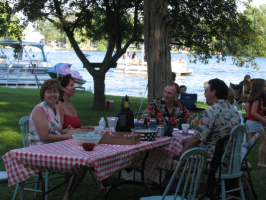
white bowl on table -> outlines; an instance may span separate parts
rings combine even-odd
[[[74,133],[72,136],[74,139],[77,145],[82,146],[83,143],[94,143],[95,145],[99,143],[99,142],[102,137],[102,135],[93,133],[94,132],[89,132],[87,133]]]

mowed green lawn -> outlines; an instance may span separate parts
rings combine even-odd
[[[40,102],[39,90],[34,89],[10,88],[6,88],[0,87],[0,155],[1,157],[11,149],[22,148],[21,133],[18,124],[20,118],[25,115],[29,115],[36,104]],[[114,108],[100,111],[92,108],[93,94],[87,91],[77,90],[76,95],[71,101],[75,105],[83,125],[97,125],[101,117],[116,116],[121,108],[122,97],[118,96],[106,96],[106,99],[110,100],[114,100]],[[258,144],[257,144],[248,158],[254,168],[252,172],[252,178],[258,195],[260,200],[264,200],[266,197],[266,192],[264,188],[266,184],[266,168],[261,168],[256,166],[258,161]],[[98,190],[88,173],[85,179],[82,183],[74,197],[74,199],[104,199],[104,192]],[[129,186],[123,185],[122,190],[110,192],[109,199],[119,199],[136,200],[143,196],[148,196],[149,194],[146,189],[140,186]],[[0,199],[7,200],[13,199],[12,198],[15,186],[0,185]],[[130,107],[134,112],[139,110],[142,98],[130,97]],[[65,191],[64,189],[58,189],[58,190],[51,192],[49,198],[51,200],[58,200],[63,199]],[[26,191],[26,200],[36,199],[40,199],[40,193],[35,198],[33,193]],[[5,170],[5,166],[2,159],[0,159],[0,170]],[[144,110],[147,104],[147,98],[144,98],[143,104],[141,110]],[[152,187],[152,191],[156,194],[160,192],[157,187]],[[199,102],[197,107],[207,107],[207,106]],[[250,199],[254,199],[250,191],[249,195]]]

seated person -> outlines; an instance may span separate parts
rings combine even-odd
[[[59,111],[57,107],[57,103],[63,92],[62,91],[61,86],[59,81],[55,79],[47,79],[42,85],[40,90],[40,94],[42,102],[37,105],[32,111],[30,116],[29,125],[29,142],[30,146],[43,144],[47,143],[60,141],[70,139],[72,138],[73,130],[70,126],[66,129],[62,129],[60,121],[60,115]],[[73,185],[73,189],[71,192],[72,195],[82,181],[79,182],[79,175]],[[66,192],[64,199],[67,200],[68,192]],[[80,169],[84,169],[81,166]],[[83,175],[82,179],[85,177]],[[72,178],[71,181],[72,183]]]
[[[245,81],[250,82],[251,80],[251,79],[250,75],[246,74],[248,75],[245,75],[244,80],[242,80],[239,84],[240,88],[241,86],[242,88]]]
[[[140,63],[140,60],[137,56],[135,52],[132,54],[132,61],[138,64]]]
[[[206,109],[194,134],[193,137],[191,137],[181,153],[182,153],[191,148],[199,146],[201,142],[202,147],[206,149],[211,145],[226,135],[229,135],[232,128],[237,125],[241,124],[241,120],[237,110],[230,104],[226,101],[228,96],[228,88],[224,81],[217,79],[212,79],[208,81],[208,86],[205,91],[205,95],[207,103],[212,107]]]
[[[181,103],[178,103],[177,99],[179,95],[180,91],[179,87],[177,83],[171,83],[168,83],[164,90],[163,98],[160,98],[156,100],[153,100],[147,107],[143,113],[141,117],[142,118],[146,118],[150,121],[150,118],[155,118],[158,125],[172,125],[173,127],[181,129],[181,125],[182,123],[186,123],[188,118],[189,118],[189,114],[188,112]]]
[[[130,58],[129,52],[125,52],[127,53],[124,53],[123,58],[126,60]]]
[[[185,85],[181,85],[180,88],[180,93],[186,93],[187,87]]]
[[[58,80],[48,79],[42,85],[40,90],[40,94],[42,102],[35,106],[31,113],[29,123],[29,142],[30,146],[43,144],[53,142],[65,140],[72,138],[72,129],[68,128],[63,130],[60,121],[60,114],[56,104],[62,94],[61,86]]]
[[[60,114],[60,121],[62,125],[63,123],[63,127],[69,127],[69,126],[75,129],[75,130],[80,129],[82,130],[80,131],[91,130],[95,128],[93,127],[85,126],[81,126],[81,122],[77,114],[77,112],[74,105],[70,102],[70,98],[75,96],[75,91],[76,89],[74,84],[74,80],[69,73],[65,76],[61,76],[57,78],[60,82],[62,87],[63,92],[63,96],[59,99],[58,106],[58,107]],[[87,172],[88,168],[84,167],[82,167],[79,175],[76,179],[75,184],[72,191],[74,192],[79,184],[81,183],[85,176]],[[102,184],[100,187],[103,188]]]
[[[74,83],[74,79],[70,76],[72,75],[68,74],[64,76],[61,76],[57,79],[60,81],[62,88],[63,92],[63,96],[60,98],[57,106],[59,110],[60,114],[60,121],[63,126],[63,128],[66,128],[70,126],[75,129],[79,128],[84,129],[93,129],[93,127],[83,126],[81,126],[81,122],[77,114],[77,112],[74,105],[71,103],[70,102],[70,98],[74,96],[75,96],[75,91],[76,89]]]
[[[180,94],[182,93],[186,93],[187,87],[185,85],[181,85],[180,88]],[[179,102],[181,103],[182,102],[181,99],[181,94],[180,96],[179,94],[178,101]]]

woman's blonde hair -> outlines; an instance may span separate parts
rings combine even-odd
[[[228,88],[228,93],[227,102],[228,102],[233,105],[234,104],[235,96],[234,90],[232,88]]]

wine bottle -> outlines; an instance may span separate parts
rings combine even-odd
[[[148,122],[147,118],[144,119],[143,127],[141,128],[145,129],[149,129]]]

